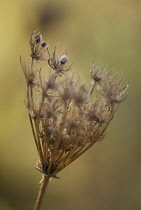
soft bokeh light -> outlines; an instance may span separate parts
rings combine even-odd
[[[26,97],[26,89],[24,77],[21,70],[19,59],[21,54],[24,61],[30,59],[29,38],[32,31],[39,28],[45,39],[48,40],[51,47],[57,44],[61,52],[66,48],[70,60],[74,61],[72,70],[77,74],[81,74],[85,81],[89,81],[89,69],[91,61],[95,61],[103,67],[112,68],[121,73],[129,80],[129,84],[128,97],[116,113],[116,115],[109,128],[105,139],[95,145],[85,154],[59,174],[60,180],[51,179],[42,207],[42,209],[59,210],[106,210],[104,209],[136,210],[141,209],[141,201],[140,197],[141,191],[141,166],[140,168],[141,156],[140,150],[141,144],[141,135],[140,129],[141,121],[140,117],[141,93],[140,89],[141,67],[141,46],[140,42],[141,32],[141,2],[130,0],[109,0],[81,1],[83,0],[67,1],[62,0],[56,1],[34,0],[21,0],[7,1],[1,1],[0,35],[1,39],[0,64],[0,82],[1,86],[0,91],[1,98],[0,103],[1,116],[0,149],[0,162],[1,166],[0,185],[0,210],[19,210],[32,209],[38,192],[41,174],[33,168],[38,158],[31,131],[26,108],[23,101]]]

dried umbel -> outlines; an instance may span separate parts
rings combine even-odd
[[[46,184],[50,177],[57,178],[57,174],[63,169],[79,157],[98,141],[102,140],[105,135],[105,132],[119,105],[126,97],[125,93],[128,85],[124,85],[122,77],[118,79],[111,71],[103,70],[93,64],[92,63],[90,73],[92,80],[89,89],[87,89],[85,84],[81,82],[80,76],[74,80],[74,75],[67,72],[71,69],[71,65],[68,65],[68,56],[64,53],[58,57],[56,53],[56,46],[52,54],[48,48],[48,43],[44,41],[41,34],[33,32],[30,39],[31,53],[32,60],[30,66],[21,61],[21,65],[26,79],[27,89],[27,100],[26,104],[33,134],[39,157],[39,161],[37,162],[35,167],[44,175],[41,191],[43,193]],[[48,76],[45,80],[41,68],[36,69],[35,63],[43,60],[46,61],[48,66],[53,70]],[[40,195],[36,204],[35,209],[39,209],[41,201]]]

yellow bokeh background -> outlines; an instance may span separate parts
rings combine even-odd
[[[38,158],[31,131],[26,108],[23,101],[26,97],[26,89],[24,77],[21,70],[19,59],[21,54],[24,61],[30,61],[30,57],[29,38],[32,31],[38,28],[44,35],[45,40],[49,40],[49,45],[52,47],[57,44],[60,52],[67,48],[69,59],[74,62],[72,70],[76,75],[81,74],[87,84],[90,82],[89,75],[90,65],[91,61],[95,61],[102,66],[110,69],[114,68],[118,72],[122,73],[129,82],[128,98],[122,103],[107,131],[105,139],[94,146],[85,154],[58,174],[61,178],[60,180],[52,179],[50,183],[41,209],[47,210],[141,210],[141,154],[140,150],[141,146],[141,134],[140,130],[141,122],[140,112],[141,102],[141,8],[141,2],[136,0],[96,0],[92,1],[78,0],[73,1],[69,0],[36,1],[30,0],[1,0],[0,5],[0,92],[0,157],[0,210],[28,210],[33,209],[34,204],[38,191],[41,174],[33,168]]]

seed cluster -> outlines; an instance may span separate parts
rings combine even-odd
[[[66,73],[71,69],[71,65],[67,65],[68,61],[68,57],[65,52],[61,56],[57,56],[56,51],[56,47],[51,54],[49,50],[48,43],[44,41],[42,35],[33,31],[30,41],[32,62],[30,66],[21,61],[22,69],[26,79],[27,89],[27,100],[26,105],[28,109],[29,117],[34,138],[40,160],[37,162],[35,167],[44,174],[50,177],[57,177],[58,172],[59,172],[71,163],[85,152],[98,141],[102,140],[105,135],[105,132],[110,122],[113,118],[115,112],[120,103],[126,98],[125,92],[128,85],[123,85],[123,77],[116,79],[112,71],[102,70],[93,64],[92,63],[90,73],[92,81],[88,90],[83,82],[82,84],[80,78],[74,79],[74,75]],[[35,61],[42,61],[42,60],[46,61],[48,66],[52,69],[52,73],[50,73],[47,79],[43,79],[42,69],[36,70]]]

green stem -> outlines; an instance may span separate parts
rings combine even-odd
[[[34,210],[39,210],[41,206],[43,199],[43,198],[45,194],[46,189],[49,182],[50,177],[49,177],[45,175],[43,175],[41,186],[38,194],[36,202],[34,208]]]

